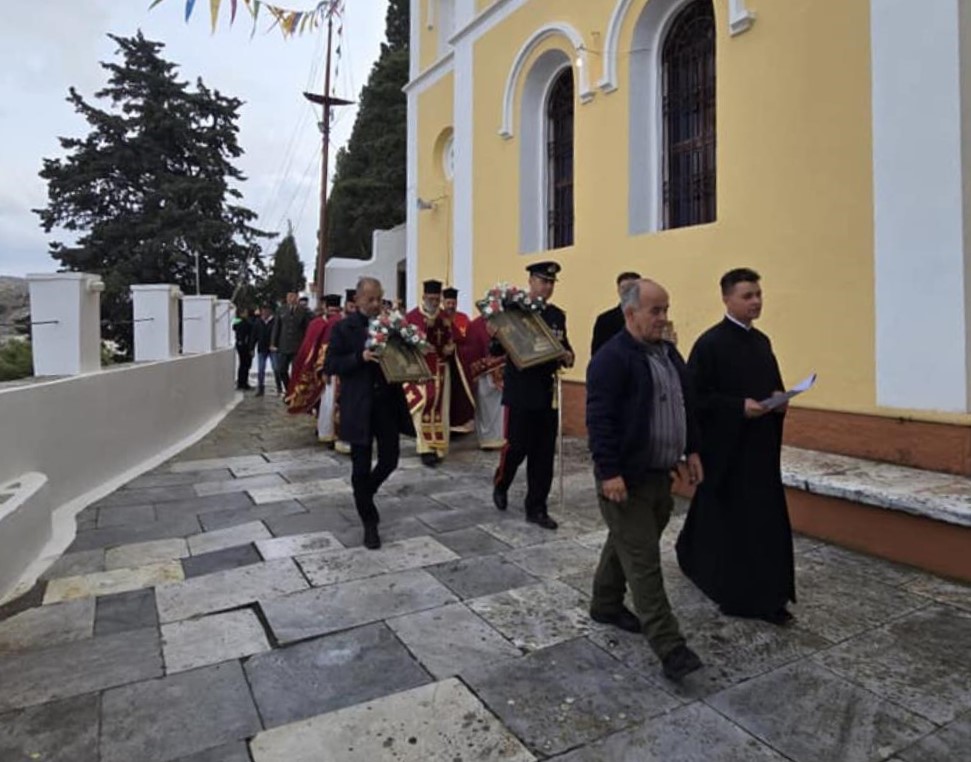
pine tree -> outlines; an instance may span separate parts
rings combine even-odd
[[[360,95],[360,105],[348,145],[338,152],[333,188],[328,201],[329,252],[333,256],[367,259],[370,255],[373,230],[390,228],[405,221],[407,129],[407,101],[402,89],[407,83],[409,75],[409,6],[407,0],[390,0],[386,16],[386,43],[382,43],[381,52]]]
[[[232,162],[244,153],[237,140],[240,100],[227,97],[197,81],[193,90],[177,77],[177,66],[161,57],[164,44],[145,39],[141,32],[131,38],[108,35],[118,45],[121,62],[101,63],[108,75],[108,84],[94,96],[105,108],[89,103],[72,87],[67,99],[91,127],[85,138],[59,138],[67,157],[44,160],[40,176],[48,182],[48,205],[36,211],[46,232],[59,228],[76,238],[72,244],[52,240],[49,253],[67,269],[100,274],[105,282],[102,304],[104,335],[128,350],[131,345],[130,284],[164,282],[179,284],[187,294],[195,291],[195,258],[198,254],[202,292],[229,298],[237,287],[264,271],[258,239],[269,236],[251,225],[257,215],[237,202],[243,195],[234,185],[246,179]]]
[[[288,232],[278,246],[274,254],[270,274],[267,280],[263,295],[265,299],[276,302],[282,302],[287,292],[298,292],[304,288],[306,283],[303,263],[300,259],[291,223],[288,222]]]

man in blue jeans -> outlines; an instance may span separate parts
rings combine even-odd
[[[601,346],[588,367],[586,419],[601,512],[609,531],[595,576],[590,614],[595,621],[610,624],[631,632],[643,632],[662,665],[664,676],[676,681],[703,666],[698,657],[687,645],[665,594],[660,555],[660,537],[669,520],[673,505],[670,473],[685,455],[690,483],[699,484],[703,479],[694,402],[684,363],[674,346],[662,338],[668,323],[669,299],[666,290],[652,281],[641,279],[625,284],[620,295],[626,327]],[[624,606],[625,591],[629,586],[636,614]]]
[[[260,310],[260,315],[255,319],[253,329],[253,341],[257,354],[257,390],[255,396],[260,397],[264,396],[265,388],[266,365],[269,360],[275,383],[276,389],[278,395],[282,393],[282,383],[276,367],[276,353],[270,350],[273,329],[275,317],[271,304],[263,304]]]

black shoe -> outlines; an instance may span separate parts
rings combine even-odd
[[[794,619],[794,615],[784,607],[770,614],[764,615],[757,617],[762,620],[777,626],[783,627],[789,625]]]
[[[614,613],[599,613],[591,611],[590,616],[595,622],[612,625],[631,633],[641,633],[643,630],[640,621],[635,614],[625,607],[621,606],[620,610]]]
[[[673,681],[679,681],[689,674],[701,668],[703,664],[697,654],[684,644],[677,646],[662,659],[662,669],[665,677]]]
[[[507,491],[496,486],[493,492],[493,501],[496,508],[501,511],[506,511],[508,507],[508,496]]]
[[[527,514],[526,518],[527,522],[534,523],[543,528],[553,530],[558,529],[558,523],[546,513],[539,514]]]
[[[376,524],[369,524],[365,526],[363,543],[366,548],[371,550],[375,550],[381,548],[381,543]]]
[[[434,468],[438,465],[439,461],[438,456],[434,453],[423,453],[420,457],[422,464],[428,467]]]
[[[263,387],[259,387],[261,388],[258,388],[254,396],[257,397],[263,397],[265,393],[265,391]]]

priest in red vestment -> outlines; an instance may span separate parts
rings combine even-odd
[[[487,450],[502,449],[505,444],[502,396],[503,373],[506,360],[506,355],[495,356],[490,353],[491,338],[485,318],[478,316],[470,323],[464,342],[458,345],[458,351],[469,383],[474,391],[475,399],[474,425],[480,449]]]
[[[450,411],[449,418],[451,433],[469,433],[474,430],[475,414],[475,397],[468,367],[464,358],[463,347],[466,342],[471,321],[468,315],[457,310],[458,290],[452,287],[442,289],[442,310],[449,322],[453,342],[457,348],[448,360],[450,376]]]
[[[311,320],[294,362],[290,382],[285,400],[289,414],[318,414],[318,437],[323,441],[333,441],[334,391],[328,378],[323,374],[323,365],[332,326],[341,318],[339,295],[325,295],[324,300],[325,313]],[[325,431],[321,431],[321,419],[323,419]]]
[[[437,280],[428,280],[423,283],[423,291],[421,304],[407,313],[406,320],[420,329],[425,335],[432,349],[424,356],[433,377],[425,382],[404,384],[403,388],[416,431],[417,451],[423,464],[430,467],[436,466],[447,454],[449,443],[449,421],[451,386],[449,359],[456,351],[448,318],[441,309],[442,283]]]

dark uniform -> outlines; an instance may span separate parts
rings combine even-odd
[[[552,484],[558,423],[558,412],[554,405],[554,376],[564,361],[554,361],[520,370],[510,362],[505,364],[502,402],[506,409],[506,441],[494,479],[494,502],[501,511],[507,508],[507,492],[523,460],[527,461],[527,491],[525,506],[527,520],[549,529],[555,529],[558,525],[548,514],[547,500]],[[566,314],[559,308],[549,302],[540,314],[565,349],[572,353],[572,348],[567,337]],[[527,268],[531,275],[554,281],[561,268],[556,262],[540,262]],[[502,354],[502,349],[493,341],[493,354]]]

